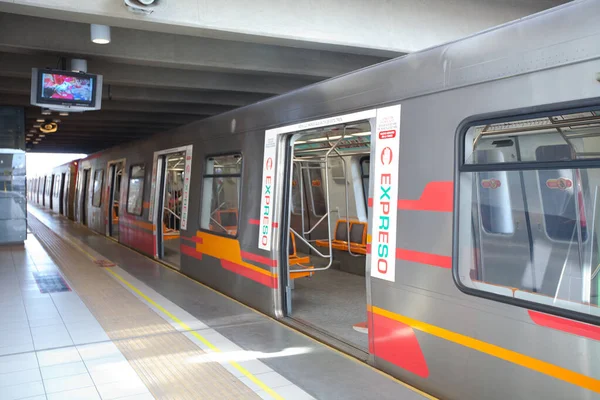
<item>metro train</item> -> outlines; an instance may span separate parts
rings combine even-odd
[[[29,181],[28,200],[52,209],[157,260],[217,290],[332,345],[432,395],[446,399],[599,399],[600,393],[600,231],[600,0],[576,1],[457,41],[408,55],[138,141],[94,154]]]

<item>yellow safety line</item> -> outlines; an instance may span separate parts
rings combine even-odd
[[[209,341],[178,318],[163,307],[161,306],[117,273],[108,268],[106,270],[131,290],[137,294],[150,304],[155,307],[175,322],[186,331],[190,333],[213,351],[216,352],[222,352]],[[267,393],[274,399],[279,400],[285,400],[281,396],[245,368],[235,361],[229,361],[228,363],[239,371],[245,376]],[[67,239],[73,246],[77,248],[93,261],[98,259],[69,239]]]
[[[333,352],[374,372],[403,386],[408,389],[430,400],[439,400],[439,399],[389,374],[334,347],[323,341],[318,340],[311,336],[299,330],[293,328],[287,324],[244,303],[217,290],[207,285],[184,274],[171,266],[140,252],[133,248],[125,245],[113,239],[114,242],[125,249],[132,251],[154,263],[179,275],[204,288],[229,300],[247,309],[268,319],[284,328],[304,337],[309,340],[325,347]],[[106,236],[89,229],[91,233],[106,238]],[[89,254],[82,249],[81,250],[89,256]]]
[[[550,376],[557,379],[582,387],[595,392],[600,393],[600,380],[596,379],[547,362],[470,337],[401,315],[382,309],[378,307],[372,306],[371,311],[377,314],[410,326],[413,328],[421,331],[481,352]]]

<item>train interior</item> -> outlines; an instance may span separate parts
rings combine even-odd
[[[180,267],[180,236],[183,192],[185,165],[185,152],[175,152],[159,156],[159,166],[161,194],[159,198],[161,204],[155,209],[159,210],[160,215],[158,220],[162,221],[162,230],[158,230],[158,252],[159,258],[171,265],[178,268]]]
[[[461,206],[459,230],[461,243],[467,243],[473,251],[460,247],[460,280],[469,288],[549,305],[559,305],[564,308],[594,315],[600,315],[600,248],[600,170],[592,164],[575,166],[574,160],[580,163],[600,155],[600,111],[577,113],[473,127],[467,133],[465,145],[465,171],[461,173],[461,197],[473,199]],[[506,262],[506,248],[510,248],[511,262]],[[517,163],[522,165],[517,169],[505,167]]]
[[[363,351],[368,350],[368,337],[366,327],[366,279],[365,274],[369,179],[371,130],[369,121],[347,125],[341,125],[295,133],[291,142],[289,229],[288,264],[288,286],[285,291],[287,316],[327,335]]]

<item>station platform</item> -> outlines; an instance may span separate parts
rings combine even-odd
[[[29,205],[29,235],[24,245],[0,247],[0,400],[28,399],[33,400],[113,399],[134,400],[157,399],[383,399],[408,400],[433,398],[357,360],[335,350],[271,318],[253,310],[177,272],[57,214]]]

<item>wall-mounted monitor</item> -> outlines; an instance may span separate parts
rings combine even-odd
[[[57,111],[64,111],[71,112],[97,110],[101,109],[102,89],[102,75],[97,75],[77,72],[47,69],[41,69],[33,68],[32,73],[31,98],[31,104],[37,106]]]

